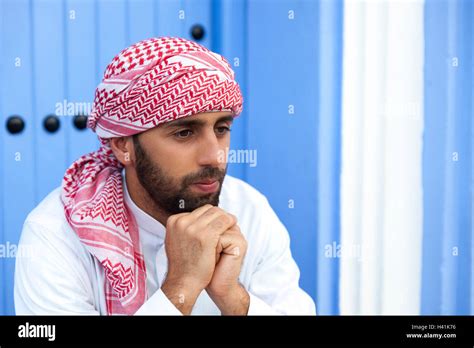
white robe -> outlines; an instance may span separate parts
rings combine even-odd
[[[22,251],[16,261],[14,297],[16,313],[20,315],[32,314],[45,315],[51,314],[66,315],[107,315],[104,292],[104,271],[100,264],[85,248],[66,220],[60,197],[60,188],[56,188],[28,216],[24,224],[19,247]],[[243,264],[239,279],[250,295],[249,315],[290,314],[315,314],[315,303],[299,286],[299,270],[290,252],[288,232],[276,215],[263,195],[245,182],[227,175],[222,186],[219,207],[237,216],[239,226],[248,243],[248,249]],[[172,304],[160,289],[166,276],[167,260],[164,244],[165,227],[138,207],[131,199],[124,181],[125,198],[138,223],[141,246],[147,268],[147,300],[138,311],[136,315],[181,315],[180,311]],[[220,315],[220,311],[204,290],[198,297],[191,314],[198,315]]]

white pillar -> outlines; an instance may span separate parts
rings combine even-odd
[[[345,2],[342,133],[341,214],[341,246],[342,250],[340,280],[341,314],[418,314],[420,300],[422,236],[422,192],[423,70],[423,0],[408,1],[387,1],[349,1]],[[360,254],[350,252],[359,249]]]

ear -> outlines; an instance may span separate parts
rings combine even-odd
[[[129,166],[133,164],[135,160],[134,155],[134,149],[133,144],[132,137],[117,137],[110,139],[110,145],[112,150],[114,154],[121,164],[125,167]]]

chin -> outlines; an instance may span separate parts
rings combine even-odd
[[[183,212],[191,212],[198,208],[207,204],[210,204],[214,206],[218,206],[219,202],[219,200],[220,192],[214,192],[216,193],[207,194],[209,193],[201,194],[193,194],[192,196],[188,196],[188,198],[184,200],[185,202],[185,208],[181,209],[178,213]]]

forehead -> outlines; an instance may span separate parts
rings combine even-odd
[[[231,121],[233,119],[231,111],[217,111],[215,112],[205,112],[189,116],[183,117],[173,121],[167,122],[158,127],[167,128],[188,124],[213,124],[220,120]]]

